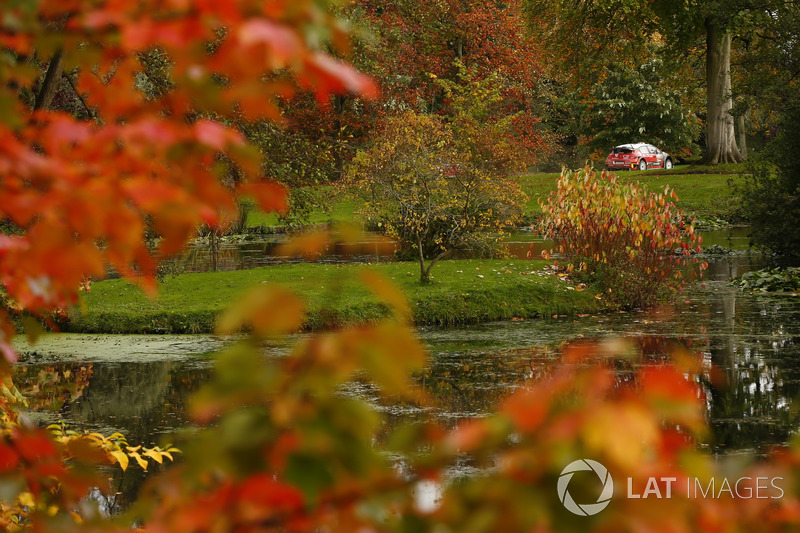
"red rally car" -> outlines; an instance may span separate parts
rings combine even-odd
[[[669,169],[673,168],[674,164],[672,157],[667,153],[662,151],[654,146],[644,143],[636,143],[632,144],[625,144],[615,147],[608,156],[606,160],[606,168],[609,170],[646,170],[652,168],[658,168]]]

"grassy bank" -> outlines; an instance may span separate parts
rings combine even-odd
[[[702,217],[719,217],[725,219],[729,217],[731,202],[726,200],[730,195],[729,181],[740,180],[738,172],[743,169],[743,165],[721,165],[714,167],[695,165],[680,165],[671,170],[625,171],[616,173],[622,181],[636,182],[653,191],[663,190],[664,186],[668,185],[675,190],[679,198],[678,205],[684,212]],[[526,216],[534,217],[540,213],[539,199],[544,199],[555,187],[559,174],[538,174],[520,177],[520,182],[529,198],[526,208]]]
[[[199,333],[212,331],[216,315],[247,288],[259,283],[274,283],[288,286],[303,297],[309,310],[306,329],[324,329],[347,323],[373,320],[388,315],[388,309],[374,298],[357,280],[358,265],[287,264],[244,271],[186,274],[170,278],[161,285],[159,299],[151,301],[136,287],[123,280],[96,281],[86,299],[86,313],[75,310],[63,330],[76,332],[107,333]],[[434,269],[432,283],[420,286],[418,265],[414,263],[388,263],[372,267],[392,280],[406,292],[411,303],[417,325],[457,325],[512,318],[530,318],[598,312],[606,306],[589,291],[578,291],[556,277],[541,272],[546,263],[539,261],[477,260],[445,261]]]
[[[679,165],[670,170],[626,171],[617,173],[623,180],[637,182],[654,191],[663,190],[664,185],[669,184],[679,196],[678,206],[684,211],[702,218],[710,217],[729,218],[731,202],[726,201],[730,193],[729,180],[739,180],[739,172],[744,171],[744,165],[719,165],[714,167],[699,165]],[[351,221],[356,218],[355,212],[361,204],[358,200],[348,196],[330,186],[320,186],[321,193],[329,197],[330,212],[313,212],[309,220],[309,224],[322,224],[329,221],[344,222]],[[539,200],[544,198],[555,188],[559,173],[524,175],[517,178],[528,199],[525,209],[525,220],[532,220],[540,214]],[[278,216],[254,211],[248,215],[247,226],[275,226],[279,224]]]

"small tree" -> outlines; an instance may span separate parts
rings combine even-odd
[[[350,181],[366,200],[363,214],[388,235],[399,240],[402,246],[415,251],[420,263],[420,281],[429,282],[431,270],[436,263],[459,250],[468,250],[474,254],[486,255],[495,251],[503,232],[521,221],[520,201],[525,197],[516,183],[478,169],[469,162],[469,158],[458,152],[451,129],[436,117],[408,112],[390,121],[371,149],[358,153],[349,169]]]

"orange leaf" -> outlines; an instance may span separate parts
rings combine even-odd
[[[300,255],[313,260],[324,254],[327,250],[330,244],[330,237],[326,231],[316,231],[303,234],[293,238],[279,246],[276,251],[277,255],[294,256]]]
[[[254,197],[262,209],[268,212],[277,212],[283,214],[288,213],[288,194],[286,188],[277,182],[269,181],[254,183],[247,183],[241,184],[238,188],[239,195],[250,195]]]
[[[545,419],[550,408],[550,399],[537,390],[524,390],[509,397],[502,405],[500,409],[504,414],[509,415],[519,429],[524,432],[531,432],[540,426]]]
[[[392,307],[398,319],[404,322],[411,322],[411,310],[407,299],[405,295],[397,286],[384,276],[372,270],[363,270],[360,274],[360,278],[364,283],[373,293]]]
[[[249,326],[255,334],[262,336],[269,336],[298,331],[301,327],[305,317],[304,306],[300,299],[293,293],[287,289],[275,286],[261,286],[250,290],[236,303],[224,312],[218,320],[216,332],[223,335],[233,334]]]
[[[234,130],[216,122],[209,120],[199,120],[194,125],[194,129],[196,137],[199,142],[216,150],[222,151],[230,144],[240,144],[244,142],[241,134]]]
[[[303,47],[299,36],[293,31],[285,26],[270,21],[266,19],[255,19],[242,24],[238,30],[238,40],[243,46],[247,47],[259,44],[264,44],[268,46],[270,63],[268,67],[272,69],[280,69],[299,56]],[[254,65],[255,69],[261,65]]]

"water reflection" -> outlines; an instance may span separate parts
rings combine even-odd
[[[224,271],[244,270],[271,265],[307,261],[301,257],[279,255],[279,247],[286,241],[286,237],[274,237],[267,239],[256,239],[243,242],[221,243],[216,254],[216,262],[217,270]],[[394,260],[394,251],[386,248],[383,240],[376,236],[374,240],[357,243],[333,243],[326,254],[314,262],[320,263],[376,263]],[[210,271],[214,262],[214,256],[211,246],[207,244],[192,245],[182,256],[163,260],[164,271],[168,273],[193,273]],[[353,253],[353,244],[358,249],[358,253]]]

